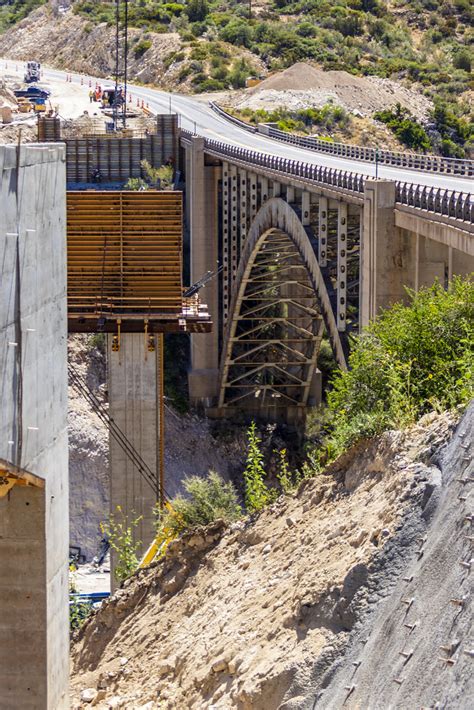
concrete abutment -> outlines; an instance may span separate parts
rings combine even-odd
[[[0,260],[2,264],[0,283],[0,364],[2,372],[0,434],[0,458],[24,476],[35,474],[44,487],[15,485],[3,496],[0,488],[0,705],[3,710],[60,710],[69,707],[68,686],[69,662],[68,563],[69,543],[68,504],[67,378],[66,243],[66,182],[64,145],[44,145],[38,146],[0,146]]]

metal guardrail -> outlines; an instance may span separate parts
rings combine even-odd
[[[250,165],[260,166],[266,168],[302,179],[336,188],[343,189],[363,195],[364,191],[365,179],[372,179],[364,174],[323,167],[299,161],[266,154],[210,139],[205,139],[205,149],[208,153],[220,158],[234,159]],[[396,181],[396,203],[420,209],[426,212],[453,218],[469,223],[474,223],[474,202],[471,194]],[[185,130],[181,130],[182,136],[189,140],[194,134]]]
[[[206,152],[221,157],[233,158],[248,163],[296,177],[363,194],[364,190],[364,181],[370,177],[362,174],[314,165],[302,161],[292,160],[247,149],[210,139],[205,139]]]
[[[415,154],[384,150],[368,147],[326,141],[311,137],[299,136],[268,126],[255,127],[233,116],[213,102],[209,102],[211,109],[227,120],[252,133],[259,132],[272,138],[318,152],[351,159],[420,171],[462,176],[474,176],[474,160],[447,158],[430,154]]]

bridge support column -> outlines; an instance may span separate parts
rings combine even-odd
[[[414,287],[414,266],[416,262],[416,247],[415,240],[402,230],[395,228],[395,185],[394,181],[378,180],[366,180],[365,185],[363,219],[363,226],[361,238],[361,299],[360,322],[363,327],[382,309],[397,301],[405,300],[405,286]]]
[[[148,352],[144,333],[125,333],[120,336],[120,348],[118,352],[112,351],[112,336],[107,334],[107,356],[109,407],[109,415],[158,479],[162,465],[160,441],[161,424],[160,419],[161,376],[160,347],[156,348],[155,352]],[[157,491],[153,489],[127,455],[114,437],[110,435],[109,445],[110,457],[110,509],[113,514],[119,505],[129,520],[142,516],[135,532],[135,538],[143,543],[140,552],[145,550],[154,536],[154,520],[153,509],[157,501]],[[112,573],[115,567],[115,554],[112,554]]]
[[[218,233],[217,187],[220,170],[213,166],[205,166],[204,157],[204,139],[193,136],[190,150],[189,171],[187,178],[187,188],[190,192],[189,217],[191,240],[191,282],[194,283],[208,271],[216,269],[218,261]],[[205,334],[192,334],[191,339],[191,369],[188,376],[190,401],[192,405],[208,407],[215,403],[218,395],[218,372],[219,364],[218,341],[219,298],[218,279],[214,278],[205,288],[205,300],[214,323],[213,332]],[[223,197],[229,194],[223,190]],[[233,182],[237,186],[236,176]],[[223,212],[227,208],[223,204]]]

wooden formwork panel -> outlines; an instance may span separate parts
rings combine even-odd
[[[125,192],[97,191],[69,191],[67,197],[68,302],[69,315],[110,313],[116,316],[151,317],[182,313],[182,193],[166,191]]]
[[[39,142],[51,142],[60,141],[61,137],[60,119],[57,117],[38,116],[37,133]]]

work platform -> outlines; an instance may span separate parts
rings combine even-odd
[[[210,332],[212,324],[207,308],[199,302],[198,295],[183,299],[182,267],[182,193],[178,191],[69,191],[67,195],[68,275],[68,332],[143,332],[145,327],[148,334],[164,332]]]

